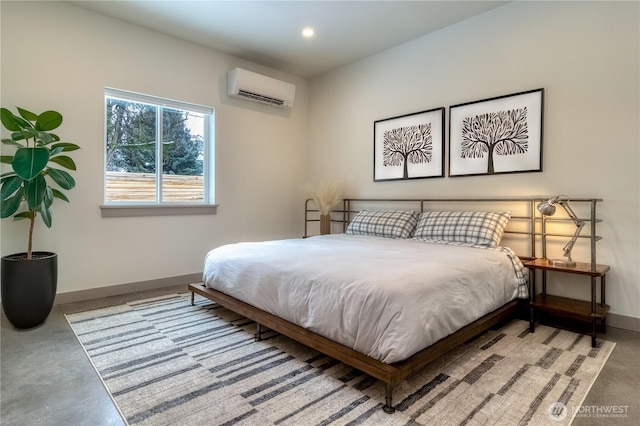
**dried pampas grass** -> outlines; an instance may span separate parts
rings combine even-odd
[[[329,215],[334,208],[338,204],[341,199],[341,185],[335,181],[323,183],[317,190],[308,182],[303,188],[319,209],[321,215]]]

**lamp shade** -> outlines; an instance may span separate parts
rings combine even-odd
[[[550,216],[555,214],[556,208],[555,204],[550,203],[549,201],[545,201],[538,204],[537,208],[540,213],[544,215]]]

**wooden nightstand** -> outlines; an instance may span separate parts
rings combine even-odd
[[[591,322],[591,341],[592,347],[596,347],[596,325],[600,323],[602,332],[606,332],[606,316],[610,308],[605,302],[606,284],[606,274],[611,268],[607,265],[595,264],[593,268],[591,263],[578,263],[574,266],[555,266],[546,259],[534,259],[523,264],[532,271],[542,270],[542,288],[540,294],[536,294],[535,279],[530,280],[530,332],[535,332],[534,315],[536,310],[546,312],[579,320]],[[548,295],[546,290],[546,271],[576,274],[590,276],[591,280],[591,302],[563,297]],[[596,286],[598,277],[600,280],[600,302],[596,302]]]

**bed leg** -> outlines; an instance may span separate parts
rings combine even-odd
[[[391,414],[395,412],[395,408],[393,407],[392,400],[393,385],[386,383],[386,389],[385,404],[383,407],[383,411],[386,413]]]
[[[193,292],[191,292],[191,305],[194,306],[195,306],[195,302],[194,304],[195,301],[194,298],[195,300],[195,293]]]
[[[260,323],[256,323],[257,326],[254,340],[257,342],[262,341],[261,335],[262,331],[262,326]]]

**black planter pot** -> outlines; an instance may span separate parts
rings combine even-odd
[[[57,285],[57,254],[50,252],[32,252],[32,260],[26,260],[26,253],[15,254],[2,257],[1,288],[2,305],[5,314],[10,322],[17,328],[25,329],[34,327],[44,322],[52,308],[56,293]]]

